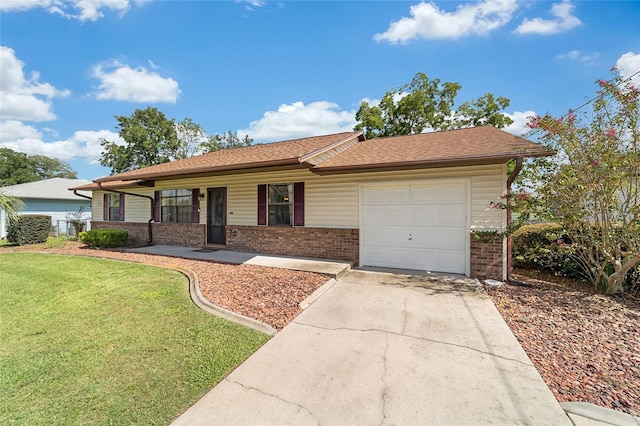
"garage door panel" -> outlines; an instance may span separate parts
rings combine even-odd
[[[458,202],[462,201],[466,201],[466,188],[462,185],[448,184],[448,185],[437,186],[438,199],[441,203],[445,203],[449,201],[454,201]]]
[[[439,213],[437,207],[433,205],[412,205],[406,207],[410,212],[409,223],[415,226],[428,226],[432,225],[438,221]]]
[[[434,204],[439,201],[437,188],[432,185],[413,185],[411,188],[411,202],[415,204],[421,203]]]
[[[466,223],[466,208],[462,205],[441,205],[437,211],[437,217],[436,222],[441,226],[457,226],[459,227]]]
[[[364,193],[363,200],[363,204],[367,205],[378,204],[386,204],[387,195],[385,188],[368,188]]]
[[[365,247],[364,257],[368,260],[370,266],[380,266],[385,265],[385,251],[386,251],[384,247]]]
[[[468,244],[467,225],[467,186],[463,183],[443,183],[439,182],[364,188],[362,197],[363,221],[363,264],[373,266],[393,267],[447,272],[464,273],[466,268]]]
[[[388,225],[395,226],[406,226],[410,223],[411,219],[411,211],[409,205],[394,205],[392,206],[387,206],[385,210],[385,218]]]
[[[364,226],[382,226],[386,224],[386,213],[385,206],[367,206],[364,210],[363,214],[364,218]]]

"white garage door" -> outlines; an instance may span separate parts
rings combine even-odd
[[[363,231],[361,244],[363,248],[363,264],[369,266],[391,267],[465,274],[467,261],[467,239],[468,235],[467,216],[467,181],[445,181],[404,184],[368,185],[362,188],[361,206],[363,215]]]

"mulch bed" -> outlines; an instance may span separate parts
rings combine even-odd
[[[588,402],[638,416],[640,412],[640,301],[629,296],[621,297],[608,296],[597,293],[587,284],[579,281],[531,271],[516,271],[513,276],[532,285],[530,287],[505,285],[498,289],[485,287],[503,317],[558,400]]]
[[[212,303],[229,310],[261,321],[279,330],[295,318],[301,311],[298,304],[330,279],[327,275],[251,265],[232,265],[206,261],[154,255],[125,252],[114,250],[100,250],[90,249],[80,243],[67,242],[64,247],[46,249],[44,245],[30,245],[15,247],[1,247],[0,252],[17,251],[36,251],[72,255],[92,256],[122,260],[169,265],[189,269],[197,274],[201,291],[204,297]]]

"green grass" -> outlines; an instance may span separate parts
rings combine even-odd
[[[168,424],[266,341],[268,336],[205,313],[196,307],[189,298],[187,278],[177,272],[146,266],[109,260],[30,253],[7,253],[0,256],[0,425],[131,424]]]

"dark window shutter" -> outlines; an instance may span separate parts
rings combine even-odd
[[[119,198],[120,203],[119,208],[119,219],[120,221],[124,221],[125,219],[125,194],[120,194],[120,200]]]
[[[154,194],[154,221],[158,223],[161,221],[161,191],[155,191]]]
[[[108,221],[109,219],[109,195],[110,194],[107,193],[103,194],[103,219],[104,221]]]
[[[304,182],[295,182],[294,185],[294,226],[305,226],[305,217]]]
[[[267,185],[258,185],[258,195],[257,199],[258,203],[258,212],[257,210],[258,218],[258,225],[267,225]]]
[[[193,206],[192,217],[192,222],[194,223],[198,223],[200,222],[199,211],[199,194],[200,190],[198,189],[192,189],[192,202]]]

